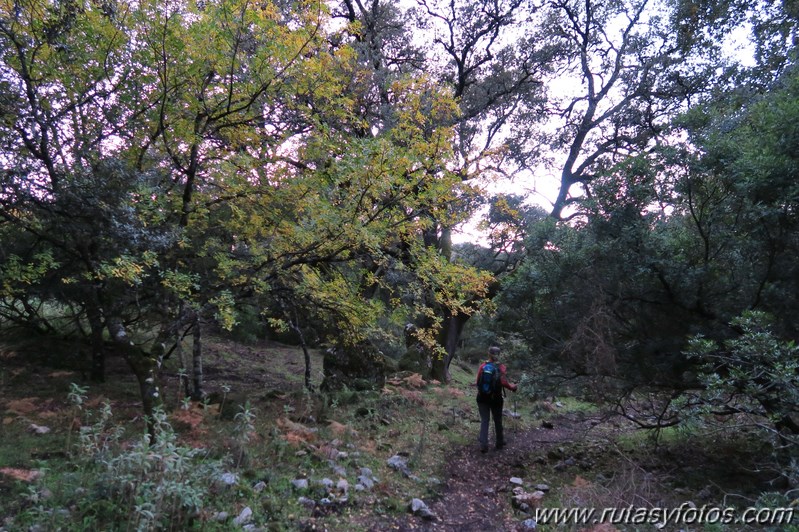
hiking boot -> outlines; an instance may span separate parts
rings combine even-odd
[[[505,441],[500,441],[502,442],[497,442],[496,447],[497,450],[500,450],[507,446],[507,442]]]
[[[482,453],[486,453],[488,451],[488,447],[486,446],[481,446],[480,451]]]

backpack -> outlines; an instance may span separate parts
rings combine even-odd
[[[500,386],[500,369],[498,365],[492,362],[486,362],[483,368],[480,381],[478,385],[479,393],[485,396],[492,396],[499,392]]]

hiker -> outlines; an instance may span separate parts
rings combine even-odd
[[[502,417],[504,398],[504,387],[514,392],[517,390],[517,385],[509,382],[506,377],[506,368],[504,364],[499,363],[500,348],[494,345],[488,349],[488,360],[482,363],[477,373],[476,384],[478,388],[477,401],[481,422],[479,440],[481,452],[485,453],[488,449],[488,442],[489,420],[493,416],[495,429],[496,449],[502,449],[506,444],[503,434]]]

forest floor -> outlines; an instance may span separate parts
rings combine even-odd
[[[523,521],[527,516],[512,504],[512,489],[518,486],[527,493],[535,492],[537,486],[551,491],[543,475],[544,466],[554,460],[560,470],[575,464],[563,446],[582,447],[594,439],[594,421],[581,415],[568,414],[558,416],[543,427],[526,427],[513,417],[505,416],[504,423],[508,445],[500,450],[490,447],[487,453],[480,452],[476,442],[453,447],[447,458],[447,471],[446,488],[430,507],[436,518],[427,522],[420,520],[411,521],[401,518],[378,520],[370,525],[369,529],[478,531],[497,530],[524,530]],[[512,478],[521,480],[518,485],[511,482]],[[580,476],[575,474],[575,481],[580,484]]]
[[[473,396],[472,369],[464,363],[453,367],[453,381],[447,385],[425,382],[416,375],[398,374],[380,391],[370,394],[344,393],[325,398],[303,391],[303,357],[300,349],[270,342],[247,344],[211,339],[205,343],[205,389],[222,402],[186,410],[179,399],[177,361],[169,361],[163,372],[164,392],[174,426],[183,443],[231,453],[241,451],[230,438],[236,412],[248,404],[259,415],[254,435],[241,456],[247,456],[241,476],[268,479],[278,507],[259,501],[266,510],[255,520],[270,530],[384,530],[501,531],[532,530],[533,508],[629,508],[742,508],[753,505],[762,492],[774,489],[775,472],[768,470],[768,454],[753,434],[731,431],[706,432],[687,429],[665,431],[657,441],[619,417],[613,417],[597,406],[565,397],[534,401],[520,393],[506,398],[505,430],[508,447],[481,453],[476,440],[480,422]],[[82,358],[74,348],[63,346],[0,348],[0,524],[0,530],[14,530],[14,516],[30,507],[29,494],[40,470],[58,471],[68,459],[64,444],[76,423],[66,398],[71,382],[86,382],[78,367]],[[377,486],[330,512],[302,508],[287,482],[293,478],[332,476],[319,453],[346,448],[345,475],[366,465],[374,471]],[[119,423],[142,430],[137,389],[122,360],[109,358],[106,384],[92,387],[88,406],[110,400]],[[648,522],[633,524],[588,521],[581,524],[547,524],[539,519],[535,530],[744,530],[741,525]],[[404,475],[386,465],[391,456],[404,457],[410,466]],[[408,508],[411,499],[421,499],[429,510],[427,517],[412,514]],[[313,352],[313,382],[321,383],[321,355]],[[248,499],[231,503],[234,509],[253,504],[254,493],[246,492]],[[46,435],[31,434],[31,426],[46,426],[52,430]]]

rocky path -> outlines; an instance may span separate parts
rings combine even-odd
[[[491,449],[486,453],[480,453],[478,444],[454,447],[448,461],[448,474],[441,497],[427,504],[436,517],[430,520],[412,516],[374,523],[370,530],[479,532],[488,531],[515,531],[526,530],[523,522],[531,516],[513,509],[512,502],[513,495],[510,481],[512,477],[523,479],[525,491],[532,492],[535,485],[542,482],[537,472],[541,465],[557,458],[559,447],[593,437],[591,420],[563,416],[555,419],[549,425],[525,430],[514,430],[513,421],[506,418],[507,448],[500,450]]]

